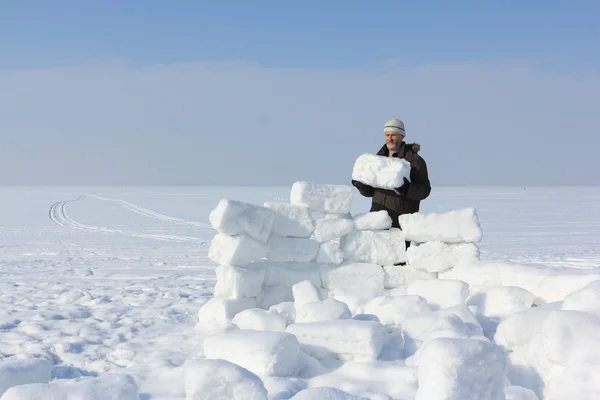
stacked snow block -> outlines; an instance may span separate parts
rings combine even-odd
[[[415,271],[415,279],[425,279],[434,277],[455,267],[460,261],[479,260],[479,250],[476,244],[482,239],[482,232],[475,209],[471,207],[447,212],[431,213],[419,213],[407,214],[399,216],[399,222],[406,240],[415,242],[415,246],[410,246],[406,253],[409,266]],[[390,268],[390,279],[393,274]]]
[[[392,228],[392,220],[385,210],[351,216],[352,188],[346,185],[329,185],[299,181],[292,185],[289,203],[268,201],[261,206],[228,199],[221,200],[208,218],[217,232],[210,245],[209,258],[217,264],[214,297],[205,304],[199,312],[199,326],[231,324],[236,315],[247,309],[269,310],[274,307],[283,314],[287,322],[293,321],[300,309],[294,287],[302,282],[315,289],[300,303],[317,303],[331,298],[344,303],[353,316],[362,313],[366,304],[389,289],[403,290],[416,281],[436,279],[439,272],[448,271],[460,260],[478,258],[478,249],[474,243],[480,240],[482,235],[474,208],[443,213],[417,214],[402,215],[399,220],[403,230]],[[260,324],[273,324],[279,326],[280,321],[261,320],[263,314],[253,313],[251,319],[260,316]],[[380,167],[397,170],[389,176],[402,176],[402,168],[393,165]],[[418,243],[407,250],[404,245],[407,239]],[[306,308],[303,319],[320,318],[312,315]],[[244,319],[243,326],[251,323]]]
[[[317,289],[319,301],[332,297],[343,298],[351,304],[358,305],[383,291],[383,265],[406,261],[404,237],[399,229],[391,229],[392,221],[385,211],[365,213],[352,217],[350,213],[352,201],[352,188],[347,185],[329,185],[300,181],[292,185],[289,203],[268,201],[261,206],[228,199],[222,199],[208,217],[216,233],[209,250],[209,258],[219,265],[216,269],[217,281],[213,297],[199,312],[200,324],[230,324],[236,314],[249,308],[268,309],[294,300],[293,286],[306,280]],[[358,306],[351,306],[351,312],[358,312]],[[362,294],[357,298],[356,291]]]

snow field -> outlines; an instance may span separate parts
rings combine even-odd
[[[347,212],[315,210],[305,205],[281,203],[272,207],[263,206],[276,212],[266,242],[250,235],[252,227],[216,233],[236,243],[231,247],[215,245],[211,253],[233,261],[219,264],[213,298],[206,302],[212,282],[212,267],[206,268],[207,282],[187,284],[203,277],[181,273],[195,261],[179,255],[174,273],[162,268],[151,281],[152,270],[168,257],[146,260],[131,253],[131,264],[108,263],[116,271],[114,281],[104,282],[91,271],[74,264],[60,278],[82,276],[70,285],[51,283],[51,276],[20,281],[13,278],[23,262],[42,272],[34,259],[44,250],[40,250],[26,263],[18,248],[3,248],[3,255],[20,254],[15,267],[0,284],[0,371],[11,371],[3,399],[58,398],[62,399],[99,398],[173,400],[196,398],[257,398],[264,399],[316,398],[390,400],[477,398],[534,399],[594,399],[600,391],[597,378],[600,368],[594,340],[598,337],[599,291],[597,269],[548,268],[500,261],[480,261],[476,243],[454,242],[450,230],[413,244],[406,253],[407,265],[384,264],[374,256],[367,262],[352,251],[346,260],[339,244],[355,231],[388,231],[392,221],[370,212],[363,221]],[[354,221],[353,231],[320,243],[314,233],[318,218]],[[317,244],[316,256],[280,246],[283,261],[271,261],[267,256],[272,238],[299,239]],[[125,281],[135,265],[146,270],[137,277],[149,283]],[[206,250],[187,246],[174,250],[180,255],[198,251],[206,264]],[[184,322],[198,330],[183,333]],[[113,257],[115,248],[107,246],[106,255]],[[16,360],[27,361],[18,368],[13,367]],[[40,370],[27,366],[34,359]],[[238,226],[233,219],[222,227]],[[65,254],[76,256],[82,249]],[[261,249],[254,254],[247,247]]]

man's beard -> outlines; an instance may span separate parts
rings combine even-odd
[[[387,148],[391,151],[395,151],[399,150],[399,144],[388,144],[386,143]]]

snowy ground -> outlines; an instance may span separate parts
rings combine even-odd
[[[202,356],[202,338],[194,330],[198,309],[213,293],[215,264],[207,258],[210,240],[215,233],[208,223],[208,214],[223,197],[259,204],[269,200],[289,201],[289,188],[225,187],[131,187],[115,188],[93,187],[0,187],[1,205],[0,213],[0,357],[34,355],[52,360],[54,377],[67,378],[117,371],[125,372],[137,378],[142,399],[185,399],[183,377],[175,369],[187,359]],[[484,234],[480,247],[482,259],[507,260],[553,267],[600,268],[600,188],[466,188],[436,188],[422,206],[422,212],[444,211],[465,207],[476,207]],[[351,379],[358,374],[341,369],[323,381]],[[353,213],[368,211],[368,199],[356,198],[353,205]]]

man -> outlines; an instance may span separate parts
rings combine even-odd
[[[404,159],[411,164],[410,177],[410,182],[405,178],[402,186],[393,190],[375,188],[352,179],[352,183],[364,197],[372,197],[372,203],[370,211],[377,211],[386,210],[392,219],[392,227],[401,228],[398,219],[399,215],[418,212],[420,207],[420,201],[425,199],[429,196],[431,189],[426,162],[418,153],[420,149],[420,144],[408,144],[403,141],[406,135],[404,123],[399,119],[395,118],[388,121],[384,126],[384,132],[386,143],[376,155]],[[410,241],[406,241],[406,247],[410,247]]]

